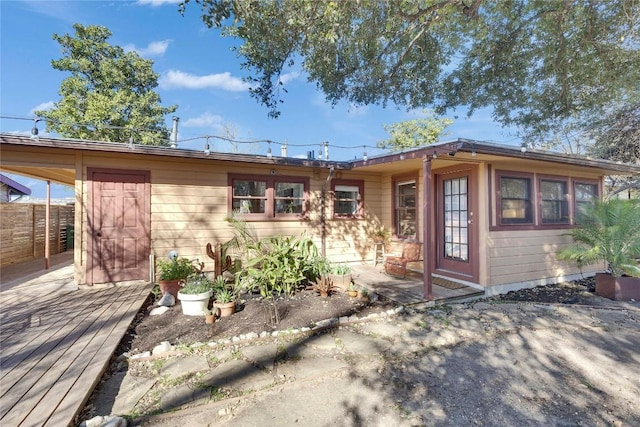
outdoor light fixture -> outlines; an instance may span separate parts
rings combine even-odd
[[[364,151],[363,152],[363,160],[366,161],[368,160],[367,152],[366,150],[366,146],[363,146]]]
[[[270,143],[269,141],[268,145],[267,154],[267,158],[271,159],[272,157],[272,153]]]
[[[167,256],[170,260],[174,260],[178,258],[179,255],[177,251],[175,250],[170,250]]]
[[[437,159],[438,155],[436,151],[434,151],[432,158],[435,159]]]
[[[31,130],[31,139],[38,139],[39,137],[38,138],[39,131],[37,127],[37,123],[41,120],[39,119],[34,119],[34,124],[32,129]]]
[[[471,156],[474,157],[477,155],[475,149],[475,144],[472,144],[472,149]]]
[[[206,139],[204,150],[204,154],[207,155],[211,154],[210,153],[210,147],[209,140],[209,136],[207,136]]]
[[[526,143],[523,142],[521,146],[521,152],[524,153],[527,151]]]

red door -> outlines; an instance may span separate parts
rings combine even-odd
[[[477,257],[478,253],[477,227],[475,218],[477,210],[475,167],[471,166],[467,168],[451,168],[436,175],[438,213],[437,214],[437,262],[436,269],[446,274],[468,280],[476,281],[478,277]]]
[[[102,283],[149,279],[150,223],[150,186],[149,171],[132,171],[88,169],[90,209],[88,213],[89,247],[87,270],[87,283]]]

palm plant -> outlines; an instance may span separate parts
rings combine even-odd
[[[580,224],[570,232],[575,244],[562,249],[558,253],[558,259],[573,261],[581,267],[599,262],[606,262],[609,273],[616,278],[625,274],[632,276],[640,277],[640,268],[638,264],[638,258],[640,258],[640,200],[629,200],[612,199],[602,202],[597,202],[586,208],[583,214],[579,218]]]

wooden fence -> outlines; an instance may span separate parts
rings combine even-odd
[[[42,204],[0,203],[0,267],[35,259],[44,258],[45,254],[45,224],[46,206]],[[50,253],[54,254],[62,252],[73,247],[74,222],[74,206],[50,205]]]

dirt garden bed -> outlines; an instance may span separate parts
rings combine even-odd
[[[309,290],[304,290],[291,297],[279,297],[267,302],[258,295],[246,295],[232,316],[218,319],[213,325],[206,325],[202,316],[183,316],[179,303],[162,315],[150,316],[149,311],[156,307],[154,297],[150,298],[144,306],[121,344],[119,354],[126,352],[133,354],[151,350],[162,341],[167,341],[174,345],[186,345],[196,342],[208,342],[226,338],[238,337],[242,334],[268,332],[292,328],[311,327],[318,321],[335,317],[354,316],[363,317],[372,313],[386,311],[398,305],[380,296],[377,300],[351,298],[345,293],[335,293],[326,299]],[[594,279],[585,279],[580,281],[563,283],[512,292],[491,299],[501,301],[524,301],[549,303],[598,305],[603,303],[601,298],[594,298]]]

